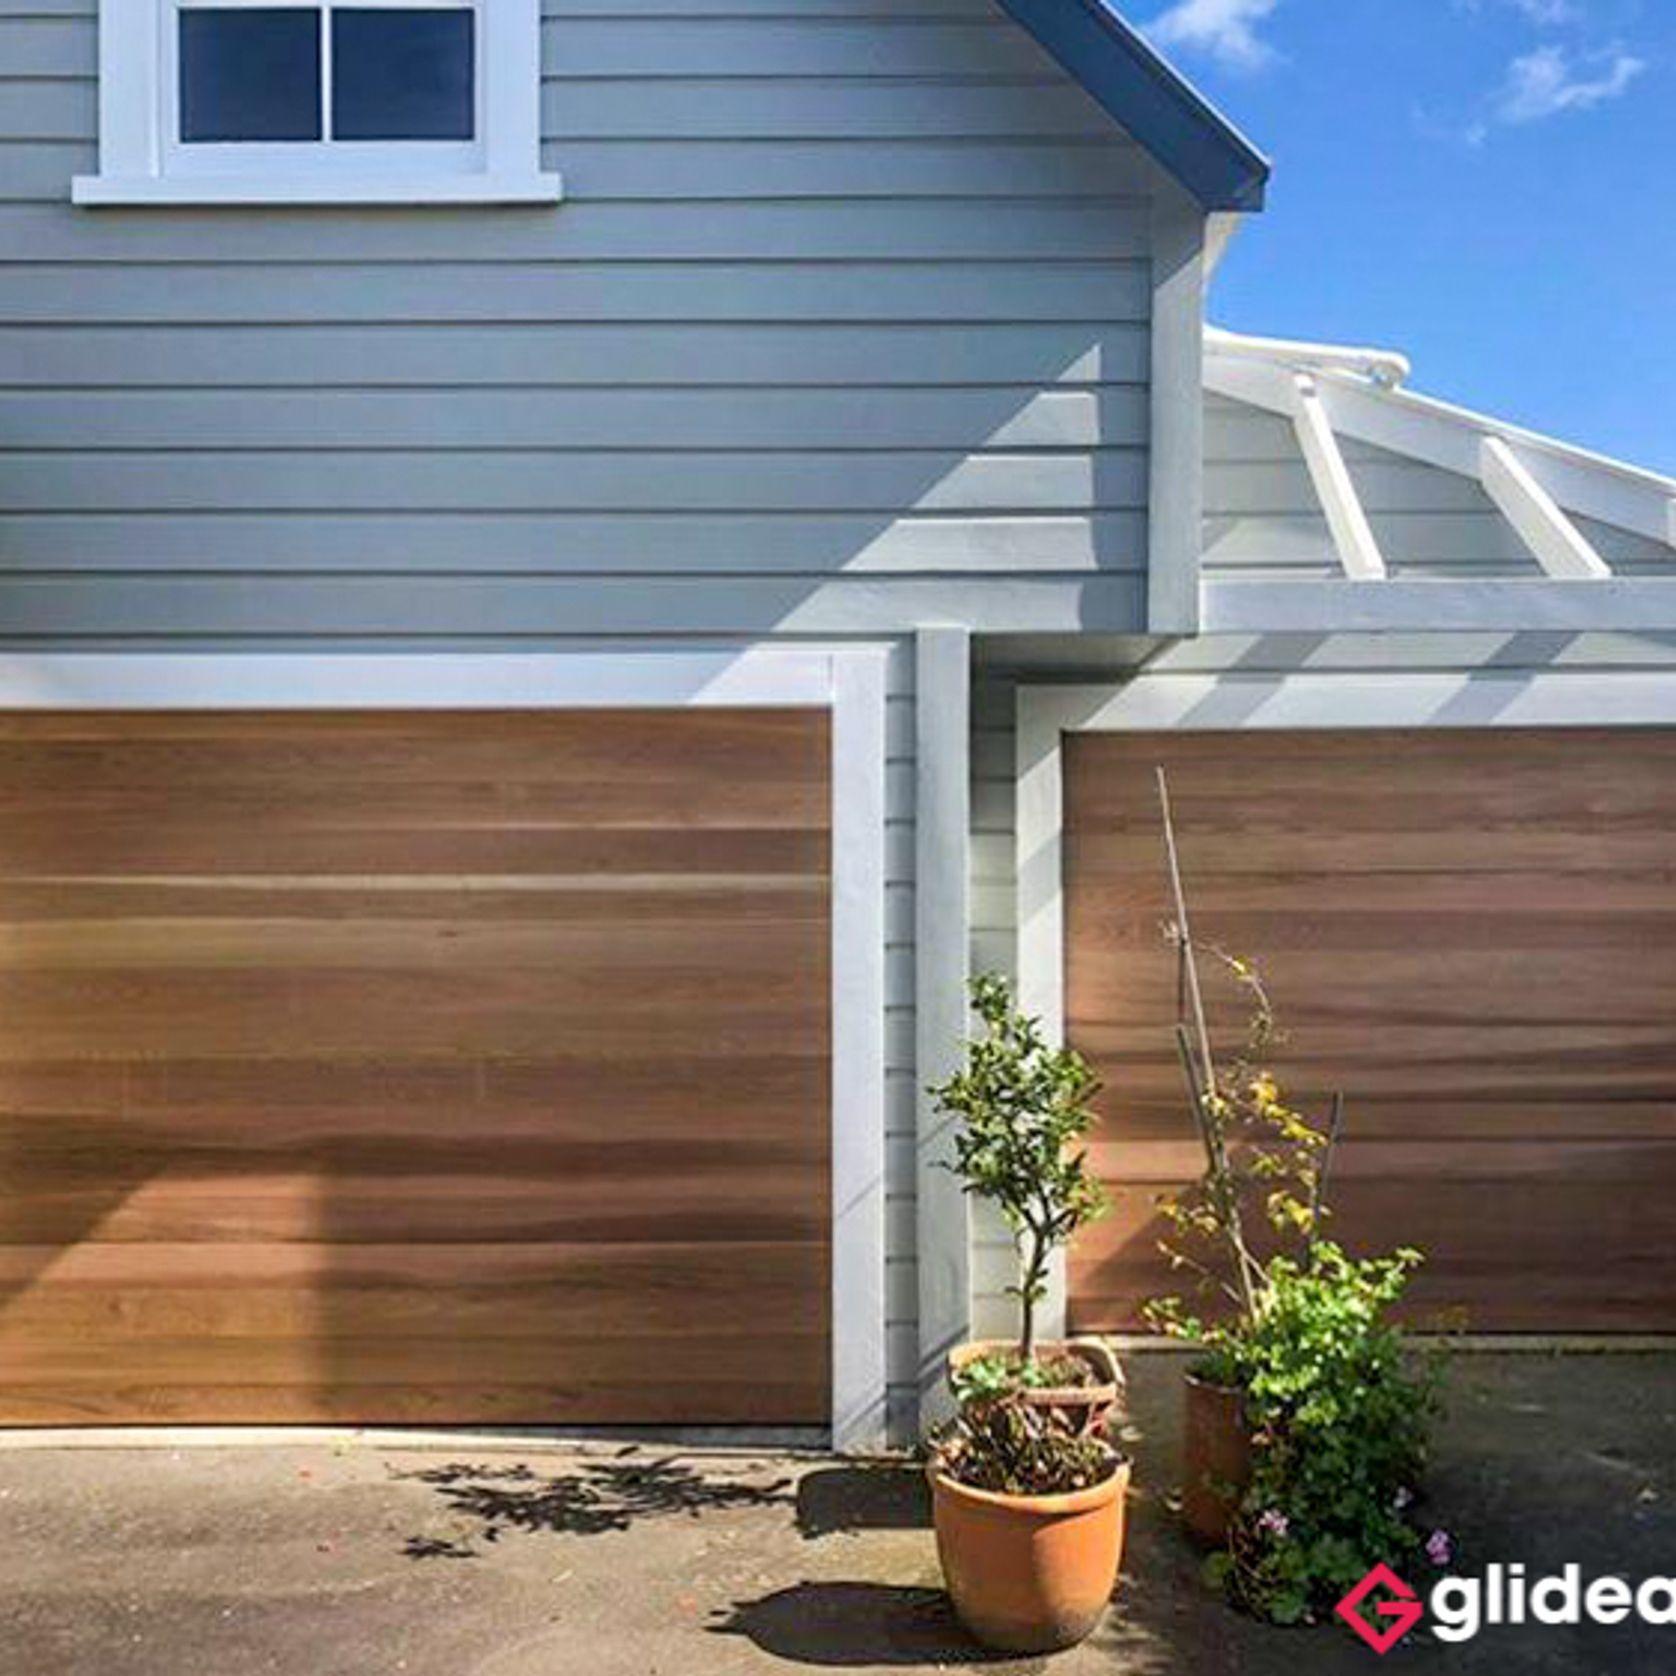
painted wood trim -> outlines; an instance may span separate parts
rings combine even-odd
[[[1100,702],[1106,689],[1020,687],[1015,700],[1015,771],[1017,777],[1015,827],[1015,887],[1017,894],[1018,1000],[1024,1011],[1040,1019],[1048,1040],[1057,1045],[1064,1041],[1063,778],[1062,737],[1067,728],[1082,724],[1088,705]],[[1041,1331],[1048,1336],[1064,1334],[1068,1305],[1068,1283],[1063,1251],[1050,1265],[1047,1296],[1038,1313]]]
[[[970,634],[962,627],[925,627],[917,634],[915,953],[916,991],[916,1211],[919,1341],[917,1384],[921,1431],[947,1417],[950,1407],[944,1371],[948,1350],[972,1335],[970,1202],[951,1168],[956,1122],[939,1113],[926,1088],[960,1070],[970,1015],[966,996],[970,957]]]
[[[557,173],[536,171],[525,174],[493,175],[485,173],[400,173],[385,175],[333,175],[169,176],[103,175],[74,177],[71,201],[83,207],[130,206],[384,205],[418,207],[429,205],[557,204],[564,198],[562,179]]]
[[[1387,566],[1330,423],[1314,377],[1299,374],[1292,379],[1294,396],[1293,427],[1317,496],[1325,514],[1341,566],[1348,578],[1360,581],[1384,580]]]
[[[1580,633],[1620,630],[1653,633],[1676,631],[1676,578],[1559,579],[1544,577],[1474,581],[1392,580],[1373,582],[1214,579],[1203,586],[1203,633],[1273,633],[1518,631],[1532,630]]]
[[[832,1282],[833,1352],[832,1427],[834,1447],[849,1452],[873,1452],[887,1439],[885,1048],[884,1019],[885,983],[886,649],[840,653],[833,658],[832,1095]]]
[[[0,656],[0,709],[439,709],[720,706],[830,706],[833,714],[832,1044],[833,1306],[832,1440],[839,1449],[869,1450],[884,1442],[886,1398],[884,1152],[884,957],[886,646],[831,648],[497,654],[21,654]]]
[[[1149,466],[1149,540],[1147,626],[1155,634],[1194,634],[1199,628],[1199,580],[1203,542],[1204,402],[1205,219],[1175,194],[1161,191],[1154,200],[1151,335],[1151,420]]]
[[[1548,576],[1560,580],[1599,580],[1611,577],[1611,570],[1503,439],[1491,436],[1483,438],[1479,451],[1479,476],[1485,490],[1510,523]]]
[[[293,161],[270,161],[242,160],[240,175],[196,174],[170,153],[175,97],[169,78],[173,59],[166,36],[174,15],[170,0],[102,0],[98,41],[100,132],[98,174],[74,177],[70,197],[77,205],[547,203],[561,196],[559,177],[540,171],[540,0],[483,0],[476,6],[479,132],[475,159],[458,169],[433,174],[428,168],[371,178],[350,147],[336,154],[329,142],[295,148],[307,161],[301,174]],[[399,141],[383,151],[385,157],[402,157]]]

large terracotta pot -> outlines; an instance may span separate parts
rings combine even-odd
[[[1191,1534],[1205,1544],[1219,1546],[1225,1543],[1232,1517],[1238,1508],[1251,1476],[1251,1433],[1245,1417],[1242,1392],[1189,1374],[1185,1379],[1183,1520]]]
[[[936,1538],[945,1581],[959,1619],[975,1638],[994,1649],[1020,1653],[1045,1653],[1068,1647],[1084,1639],[1097,1625],[1109,1604],[1122,1560],[1129,1464],[1119,1460],[1111,1477],[1094,1488],[1064,1495],[1019,1497],[972,1489],[931,1468]]]
[[[1089,1369],[1093,1382],[1082,1386],[1033,1389],[1019,1393],[1022,1400],[1031,1406],[1050,1409],[1063,1416],[1072,1431],[1084,1436],[1102,1435],[1125,1390],[1125,1380],[1120,1364],[1110,1346],[1098,1338],[1082,1337],[1038,1343],[1035,1354],[1038,1360],[1071,1357],[1083,1362]],[[961,1369],[973,1361],[1017,1352],[1014,1340],[980,1340],[961,1344],[948,1353],[947,1372],[952,1387]]]

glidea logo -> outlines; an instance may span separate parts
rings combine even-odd
[[[1490,1565],[1482,1577],[1450,1576],[1435,1584],[1423,1605],[1413,1589],[1381,1563],[1339,1602],[1335,1612],[1378,1654],[1386,1654],[1425,1618],[1434,1637],[1446,1643],[1464,1643],[1493,1627],[1530,1625],[1572,1627],[1587,1623],[1609,1627],[1635,1619],[1652,1626],[1676,1626],[1676,1577],[1651,1577],[1635,1585],[1622,1577],[1606,1576],[1585,1581],[1580,1565],[1568,1564],[1559,1572],[1530,1580],[1522,1563]]]

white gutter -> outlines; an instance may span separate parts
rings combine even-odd
[[[1360,376],[1385,389],[1396,389],[1405,384],[1413,371],[1410,360],[1399,352],[1372,348],[1342,346],[1244,335],[1207,325],[1205,329],[1206,351],[1274,362],[1297,371],[1333,371]]]

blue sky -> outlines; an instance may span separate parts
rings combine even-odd
[[[1269,209],[1242,228],[1212,292],[1212,318],[1237,330],[1399,347],[1415,360],[1415,387],[1676,475],[1676,0],[1185,0],[1127,7],[1182,69],[1275,160]]]

